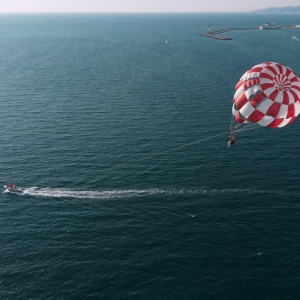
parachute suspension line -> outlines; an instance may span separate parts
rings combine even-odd
[[[235,120],[235,116],[233,115],[232,114],[229,128],[229,136],[234,136],[236,131],[236,129],[238,125]]]
[[[263,127],[255,123],[250,123],[248,124],[244,124],[245,128],[243,128],[236,130],[236,132],[240,132],[247,131],[260,128]]]
[[[256,123],[237,123],[234,115],[232,115],[229,129],[229,136],[236,136],[236,133],[242,132],[261,127],[261,126]]]
[[[230,138],[232,136],[236,136],[236,133],[241,131],[239,129],[243,124],[243,128],[246,124],[244,123],[245,124],[239,123],[236,122],[234,114],[233,116],[232,114],[231,118],[229,130],[229,134]],[[250,124],[250,123],[248,124],[249,126]]]

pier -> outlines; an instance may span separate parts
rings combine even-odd
[[[226,32],[241,30],[257,30],[261,28],[257,27],[253,27],[237,28],[229,28],[221,29],[213,31],[210,31],[210,26],[208,27],[208,31],[204,33],[200,33],[201,36],[204,36],[209,38],[213,38],[219,40],[231,40],[233,39],[227,36],[224,36],[218,35]],[[283,25],[278,29],[300,29],[300,25]],[[268,29],[266,30],[270,30],[272,29]],[[272,30],[274,30],[273,28]]]

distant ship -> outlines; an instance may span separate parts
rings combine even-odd
[[[276,23],[274,23],[266,22],[266,23],[260,26],[259,28],[262,29],[279,29],[281,26]]]

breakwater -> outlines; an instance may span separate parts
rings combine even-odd
[[[227,36],[222,36],[218,34],[221,34],[227,32],[239,30],[250,30],[259,29],[259,27],[246,27],[244,28],[229,28],[221,29],[213,31],[208,31],[204,33],[199,34],[206,37],[217,39],[220,40],[231,40],[233,39]]]
[[[218,35],[227,32],[241,30],[254,30],[261,29],[258,27],[245,27],[243,28],[226,28],[213,31],[208,31],[204,33],[200,33],[200,35],[207,37],[212,38],[219,40],[231,40],[233,39],[227,36]],[[279,29],[300,29],[300,25],[281,25]],[[269,28],[268,30],[270,30]]]

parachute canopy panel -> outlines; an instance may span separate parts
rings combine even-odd
[[[285,126],[293,122],[300,112],[300,80],[296,74],[290,68],[274,62],[265,62],[255,66],[246,72],[240,79],[236,86],[236,91],[233,100],[232,112],[237,123],[256,123],[262,126],[267,126],[273,128]]]

